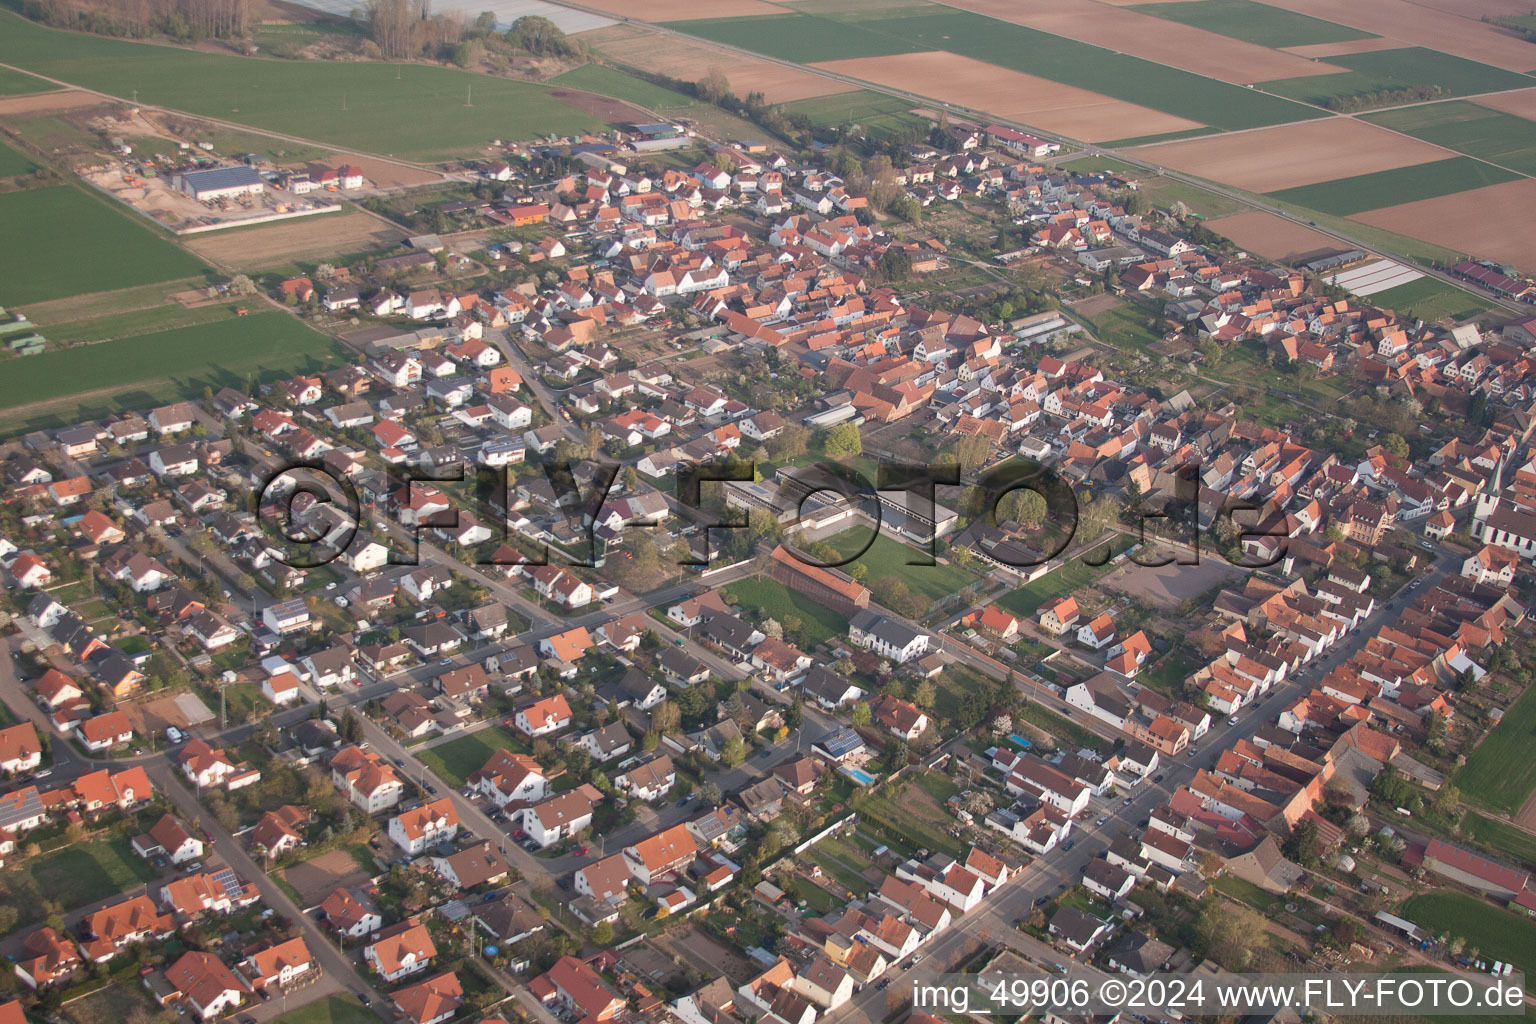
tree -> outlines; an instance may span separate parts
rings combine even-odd
[[[256,286],[247,275],[240,274],[233,277],[228,283],[228,290],[230,294],[240,298],[255,294],[258,290]]]
[[[572,56],[578,52],[578,47],[569,40],[564,32],[547,18],[531,15],[518,18],[504,36],[506,41],[519,48],[539,56]]]
[[[1407,458],[1409,454],[1409,448],[1405,438],[1395,433],[1388,433],[1381,439],[1381,446],[1386,452],[1398,458]]]
[[[711,67],[697,82],[698,91],[703,98],[712,103],[717,103],[730,93],[730,86],[728,80],[722,71],[717,67]]]
[[[855,725],[868,725],[872,719],[872,712],[867,702],[860,702],[854,705],[851,714],[851,722]]]
[[[1310,866],[1316,864],[1320,848],[1317,825],[1312,819],[1304,819],[1295,826],[1282,846],[1282,852],[1289,859],[1304,866]]]
[[[849,421],[835,425],[828,430],[823,448],[826,455],[831,458],[838,459],[851,458],[862,454],[862,442],[857,425]]]
[[[731,737],[723,744],[721,752],[721,760],[728,767],[734,768],[742,763],[745,759],[747,751],[745,742],[739,737]]]
[[[930,680],[925,679],[918,683],[913,692],[912,697],[912,702],[925,711],[931,709],[936,698],[936,689]]]
[[[889,771],[894,771],[907,765],[910,758],[910,752],[906,741],[899,737],[893,737],[887,744],[884,752],[886,766]]]
[[[713,807],[719,805],[723,796],[721,789],[717,784],[711,781],[705,781],[699,788],[697,792],[701,804],[706,807]]]
[[[606,947],[613,942],[614,935],[612,925],[607,921],[600,921],[591,929],[590,938],[595,945]]]
[[[679,732],[681,727],[682,714],[678,704],[672,700],[665,700],[652,710],[651,724],[653,729],[663,734]]]

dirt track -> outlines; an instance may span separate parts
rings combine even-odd
[[[1093,142],[1200,128],[1199,123],[1035,76],[1022,74],[942,50],[872,58],[858,58],[820,63],[815,66],[897,89],[913,90],[942,101],[988,111],[1003,118],[1033,125],[1046,131]]]
[[[1133,150],[1136,157],[1254,192],[1268,192],[1448,158],[1457,155],[1449,150],[1351,118],[1336,117],[1225,135],[1144,147]]]

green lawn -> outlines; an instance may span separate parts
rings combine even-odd
[[[19,95],[55,90],[57,86],[31,75],[5,68],[0,68],[0,95]]]
[[[89,195],[80,188],[70,185],[0,194],[0,223],[5,224],[7,243],[0,249],[0,279],[4,305],[17,305],[176,279],[199,273],[204,268],[200,260],[161,237],[149,226],[131,219],[132,214],[113,208],[111,201]]]
[[[1518,175],[1472,158],[1462,156],[1389,170],[1354,176],[1268,193],[1271,197],[1282,202],[1292,203],[1338,216],[1347,216],[1391,206],[1463,192],[1519,179]]]
[[[745,608],[753,608],[783,624],[789,617],[800,620],[799,630],[805,643],[812,647],[847,633],[848,619],[832,609],[811,600],[805,595],[790,591],[784,584],[769,578],[748,578],[733,583],[724,589],[724,594]]]
[[[610,96],[657,111],[697,105],[700,101],[689,95],[649,82],[644,79],[617,69],[601,65],[587,64],[560,75],[550,80],[553,84]]]
[[[57,901],[67,909],[101,900],[159,876],[149,864],[133,852],[127,839],[91,841],[69,845],[28,860],[5,873],[6,885],[11,891],[9,901],[14,905],[35,905],[45,899]]]
[[[1432,934],[1463,937],[1468,948],[1476,947],[1484,958],[1511,961],[1523,965],[1536,962],[1536,921],[1493,906],[1479,899],[1458,892],[1439,891],[1413,897],[1405,902],[1399,914]]]
[[[1513,814],[1520,808],[1536,786],[1536,759],[1529,754],[1536,741],[1536,687],[1531,687],[1511,706],[1501,722],[1475,749],[1455,777],[1455,782],[1464,795],[1493,809]]]
[[[1439,86],[1447,97],[1464,96],[1531,86],[1529,77],[1428,48],[1409,47],[1329,57],[1328,63],[1350,68],[1349,72],[1285,79],[1259,84],[1258,89],[1323,107],[1332,100],[1382,91],[1423,86]]]
[[[869,571],[864,583],[873,590],[875,603],[879,603],[880,596],[877,581],[888,576],[902,580],[912,592],[936,601],[955,594],[978,578],[975,573],[952,563],[948,565],[907,564],[929,560],[929,554],[880,534],[848,565],[841,567],[847,573],[854,565],[863,564]],[[853,556],[864,548],[871,535],[871,529],[856,526],[829,538],[827,542],[843,557]]]
[[[1250,0],[1196,0],[1191,2],[1155,3],[1138,5],[1130,8],[1139,12],[1178,22],[1229,37],[1274,48],[1374,38],[1371,33]]]
[[[857,91],[804,99],[781,105],[786,112],[805,114],[816,127],[861,125],[871,137],[882,138],[897,130],[920,129],[927,124],[927,120],[911,112],[912,104],[900,98],[869,90]]]
[[[1457,100],[1409,107],[1367,115],[1364,120],[1524,173],[1536,175],[1536,122],[1466,101]]]
[[[1158,658],[1150,668],[1142,671],[1138,678],[1140,682],[1175,697],[1181,697],[1185,682],[1203,663],[1192,654],[1181,650],[1174,650]]]
[[[505,749],[526,752],[529,748],[520,734],[500,725],[479,730],[469,735],[419,751],[415,754],[425,765],[445,780],[457,787],[462,785],[468,776],[479,770],[497,750]]]
[[[309,1003],[274,1019],[274,1024],[376,1024],[378,1017],[350,995],[344,996],[333,995]]]
[[[25,154],[9,146],[0,144],[0,179],[28,173],[36,169],[38,165]]]
[[[408,158],[433,160],[474,151],[496,139],[527,139],[596,129],[601,122],[550,96],[547,86],[423,65],[374,62],[288,61],[229,56],[66,32],[42,27],[8,12],[0,16],[0,61],[127,99],[136,91],[139,101],[369,151]]]
[[[1475,296],[1434,278],[1425,277],[1420,279],[1373,294],[1367,298],[1370,303],[1430,322],[1445,318],[1464,320],[1487,312],[1490,306]]]
[[[1074,557],[1056,569],[998,599],[995,603],[1004,610],[1020,616],[1032,618],[1041,606],[1056,597],[1072,593],[1088,584],[1109,566],[1090,566],[1079,557]],[[1115,534],[1112,543],[1116,554],[1128,549],[1132,541],[1123,535]],[[1102,553],[1103,544],[1098,544],[1092,552],[1096,557]]]
[[[1029,701],[1018,711],[1018,718],[1052,734],[1062,747],[1100,749],[1106,742],[1101,736],[1063,716],[1033,701]]]
[[[1245,880],[1229,874],[1223,874],[1212,885],[1217,891],[1229,896],[1262,912],[1266,912],[1277,903],[1282,903],[1283,899]]]
[[[954,8],[928,14],[924,8],[916,14],[861,17],[852,23],[801,14],[672,22],[669,28],[792,61],[810,62],[935,50],[944,50],[1230,130],[1304,120],[1318,115],[1286,100],[1076,40]],[[921,95],[924,83],[913,81],[910,90]]]
[[[199,396],[204,386],[242,386],[250,373],[267,380],[301,371],[330,369],[339,359],[336,343],[285,314],[274,312],[119,340],[50,351],[36,356],[6,360],[0,375],[0,428],[9,431],[78,422],[83,416],[101,416],[109,412],[145,408],[178,398]],[[74,403],[57,401],[78,394]]]

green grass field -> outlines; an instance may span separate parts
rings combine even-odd
[[[1367,115],[1364,120],[1527,174],[1536,175],[1536,122],[1465,101],[1451,101],[1442,103],[1426,104]]]
[[[1439,891],[1413,897],[1403,904],[1401,915],[1432,934],[1463,937],[1469,950],[1475,946],[1483,958],[1511,961],[1521,965],[1536,962],[1536,921],[1498,908],[1471,896],[1451,891]]]
[[[318,371],[337,365],[340,353],[333,341],[284,313],[272,312],[252,316],[5,360],[0,382],[0,430],[11,432],[77,422],[84,417],[131,409],[144,409],[173,399],[199,397],[204,386],[242,386],[250,373],[267,380],[303,370]]]
[[[59,87],[34,76],[6,68],[0,68],[0,95],[21,95],[53,90]]]
[[[798,619],[805,644],[815,646],[847,633],[848,619],[834,610],[809,599],[805,595],[793,592],[777,581],[769,578],[747,578],[731,584],[722,591],[744,608],[753,608],[783,624],[788,617]]]
[[[921,129],[928,121],[911,112],[911,102],[870,90],[858,91],[809,98],[782,105],[784,111],[805,114],[819,128],[830,125],[845,126],[853,124],[861,124],[872,138],[884,138],[894,130]]]
[[[1519,810],[1536,786],[1536,759],[1528,756],[1536,735],[1536,686],[1528,689],[1509,709],[1503,719],[1475,749],[1455,777],[1455,782],[1465,796],[1492,809],[1512,814]]]
[[[148,862],[134,854],[127,839],[109,841],[103,840],[73,844],[39,855],[6,872],[12,901],[18,905],[29,904],[34,906],[44,900],[55,900],[67,909],[104,899],[140,883],[155,879],[158,875]]]
[[[644,79],[617,69],[597,64],[587,64],[564,73],[550,80],[553,84],[613,97],[656,111],[696,106],[700,101],[684,93],[654,84]]]
[[[417,756],[425,765],[454,786],[461,786],[467,777],[480,769],[497,750],[508,749],[527,752],[528,748],[521,734],[500,725],[479,730],[469,735],[416,752]]]
[[[18,305],[187,277],[205,269],[198,259],[155,233],[151,227],[131,220],[131,214],[114,209],[110,201],[93,196],[72,185],[0,194],[0,223],[6,224],[7,244],[0,248],[0,303]]]
[[[1339,216],[1347,216],[1381,208],[1468,191],[1487,186],[1516,180],[1521,176],[1469,157],[1453,157],[1447,159],[1318,183],[1269,193],[1273,199],[1306,207]]]
[[[854,565],[862,563],[869,571],[864,583],[873,590],[876,604],[880,600],[877,582],[884,577],[893,577],[904,582],[911,591],[935,601],[951,596],[977,580],[976,574],[955,564],[943,565],[907,564],[926,561],[931,557],[928,553],[906,545],[881,534],[849,565],[841,567],[844,572],[850,571]],[[870,528],[856,527],[828,538],[827,542],[844,557],[853,555],[865,547],[871,535]]]
[[[1522,862],[1536,867],[1536,836],[1505,822],[1485,816],[1474,811],[1467,811],[1461,822],[1464,835],[1489,850],[1500,859]]]
[[[0,144],[0,178],[12,177],[17,175],[28,174],[39,166],[25,154],[7,145]]]
[[[127,99],[137,90],[138,100],[269,130],[400,157],[433,160],[474,150],[496,139],[524,139],[596,129],[601,122],[552,97],[545,86],[430,66],[361,62],[295,61],[242,58],[51,30],[7,12],[0,14],[0,61]],[[471,85],[473,106],[465,106]]]
[[[1089,583],[1107,569],[1108,565],[1090,566],[1080,557],[1076,557],[1041,577],[994,601],[998,607],[1019,616],[1033,617],[1041,606],[1056,597],[1072,593]],[[1119,553],[1129,548],[1132,541],[1123,535],[1115,534],[1112,541],[1114,553]],[[1104,545],[1100,543],[1091,552],[1095,558],[1101,557]]]
[[[1372,33],[1249,0],[1196,0],[1192,2],[1155,3],[1133,6],[1132,10],[1192,26],[1232,38],[1274,48],[1375,38]]]
[[[1446,318],[1460,321],[1486,313],[1490,307],[1475,296],[1434,278],[1425,277],[1369,296],[1367,302],[1419,319],[1431,322]]]
[[[274,1024],[374,1024],[378,1019],[377,1015],[363,1006],[353,996],[338,996],[332,995],[309,1003],[274,1019]]]
[[[1496,91],[1529,87],[1532,83],[1530,77],[1420,46],[1329,57],[1328,63],[1351,68],[1350,72],[1278,80],[1260,84],[1259,88],[1274,94],[1321,106],[1331,100],[1367,93],[1408,87],[1438,85],[1447,97],[1464,96]]]
[[[801,14],[673,22],[670,27],[705,38],[802,63],[943,49],[1013,70],[1042,77],[1229,130],[1291,122],[1319,116],[1289,101],[1086,43],[973,13],[944,8],[940,13],[860,17],[851,22]],[[911,91],[921,94],[924,83],[912,82]]]

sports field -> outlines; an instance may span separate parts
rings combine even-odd
[[[1536,175],[1536,122],[1471,102],[1459,101],[1419,105],[1368,115],[1363,120],[1495,163],[1521,173]]]
[[[1305,119],[1319,115],[1286,100],[1055,34],[971,12],[947,10],[942,13],[897,17],[865,17],[847,22],[796,14],[765,18],[717,19],[671,23],[670,28],[785,59],[808,63],[919,52],[943,51],[1168,113],[1198,124],[1208,124],[1231,130]],[[913,79],[902,86],[920,94],[925,90],[923,79]]]
[[[266,379],[330,368],[340,362],[336,343],[285,313],[273,312],[240,318],[4,360],[0,378],[0,429],[7,433],[69,423],[114,411],[147,408],[173,399],[199,397],[204,386],[243,386],[251,373]]]
[[[1465,96],[1531,86],[1531,78],[1486,64],[1424,47],[1411,47],[1334,56],[1327,63],[1351,68],[1347,73],[1285,79],[1263,83],[1260,87],[1268,92],[1325,107],[1330,101],[1381,91],[1426,86],[1439,86],[1446,97]]]
[[[912,104],[908,101],[870,90],[855,91],[805,99],[784,105],[785,111],[803,113],[818,127],[860,124],[872,138],[885,138],[893,131],[921,129],[928,123],[921,117],[911,113]]]
[[[359,62],[292,61],[243,58],[58,31],[39,26],[8,12],[0,12],[0,61],[127,99],[136,91],[140,101],[247,124],[268,130],[402,158],[434,160],[474,150],[496,139],[524,139],[600,128],[600,121],[550,96],[548,87],[430,66]]]
[[[1350,177],[1268,193],[1273,199],[1339,216],[1347,216],[1381,208],[1454,194],[1517,180],[1520,176],[1469,157],[1454,157],[1449,159]]]
[[[17,305],[182,278],[197,274],[204,269],[199,260],[157,235],[153,229],[112,208],[110,201],[89,196],[80,188],[67,185],[0,194],[0,222],[5,225],[7,243],[0,247],[0,304]]]
[[[0,142],[0,179],[28,173],[36,169],[38,165],[23,153]]]
[[[1236,39],[1274,48],[1375,38],[1372,33],[1249,0],[1183,0],[1183,2],[1137,4],[1132,10],[1186,24]]]

